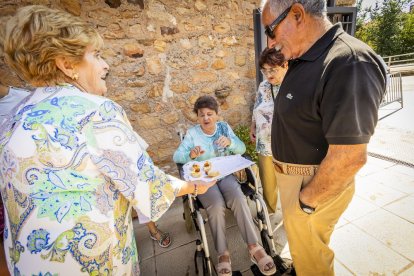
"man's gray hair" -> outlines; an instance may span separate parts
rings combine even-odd
[[[268,3],[270,10],[271,14],[276,15],[280,14],[283,11],[294,4],[297,3],[301,4],[306,12],[316,17],[325,17],[326,15],[327,10],[326,5],[327,0],[263,0],[262,3],[262,10],[266,2],[270,2]]]

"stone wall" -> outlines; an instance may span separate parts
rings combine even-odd
[[[260,0],[105,0],[0,0],[0,21],[2,25],[19,7],[30,4],[40,4],[68,11],[95,25],[106,41],[103,56],[110,66],[110,74],[107,80],[109,97],[124,107],[135,130],[150,144],[149,152],[155,163],[172,173],[176,170],[172,160],[172,154],[180,142],[176,132],[179,128],[191,126],[197,120],[191,109],[198,96],[207,94],[216,96],[220,103],[220,115],[234,127],[240,123],[250,124],[251,110],[255,92],[255,72],[252,10],[260,5]],[[24,86],[0,59],[0,82],[5,85]]]

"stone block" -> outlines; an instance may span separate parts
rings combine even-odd
[[[127,80],[127,86],[130,87],[142,87],[146,86],[147,83],[146,80],[137,79],[133,78],[135,79],[131,79]]]
[[[80,16],[81,12],[81,5],[79,1],[80,0],[60,0],[60,6],[70,13],[77,16]]]
[[[140,115],[140,117],[137,121],[137,125],[141,128],[146,129],[154,129],[160,127],[160,120],[159,118],[152,115],[143,114],[145,115]]]
[[[238,44],[238,43],[237,39],[233,36],[231,37],[225,37],[222,41],[223,45],[227,47],[230,47]]]
[[[204,2],[204,1],[197,0],[195,3],[195,9],[198,11],[203,11],[207,9],[207,7],[205,3]]]
[[[180,43],[181,47],[187,50],[191,49],[193,46],[190,41],[190,40],[186,38],[184,39],[180,39]]]
[[[217,50],[215,54],[217,58],[218,57],[222,58],[224,57],[228,55],[229,54],[225,51],[220,49],[221,50]]]
[[[155,84],[148,92],[148,97],[153,98],[154,98],[162,96],[162,92],[163,86],[162,84]]]
[[[149,113],[151,110],[151,109],[148,103],[132,103],[130,106],[130,110],[141,114]]]
[[[128,43],[123,46],[124,54],[130,57],[134,58],[138,58],[143,56],[144,54],[144,50],[140,45],[133,43]]]
[[[179,33],[179,29],[176,27],[161,26],[160,28],[161,34],[161,35],[165,36],[163,35],[173,35],[177,33]]]
[[[154,57],[148,58],[146,59],[148,71],[151,75],[158,75],[161,73],[162,69],[161,61],[160,60],[157,56],[152,56]]]
[[[251,79],[255,79],[256,77],[256,72],[255,68],[250,68],[246,71],[245,76],[246,77]]]
[[[175,83],[170,86],[170,88],[173,92],[181,94],[182,93],[187,93],[190,89],[188,85],[184,83],[180,82],[182,83]]]
[[[121,4],[121,0],[105,0],[106,5],[107,4],[112,8],[118,8]]]
[[[166,46],[167,48],[167,43],[165,41],[159,40],[155,40],[154,43],[154,48],[159,52],[165,52]]]
[[[196,101],[200,96],[201,95],[193,95],[195,94],[191,95],[189,99],[189,103],[190,103],[192,107]]]
[[[217,79],[217,77],[215,73],[213,72],[204,71],[202,72],[198,72],[194,73],[192,77],[193,79],[193,83],[208,82],[215,82]]]
[[[226,66],[225,62],[221,59],[217,59],[212,63],[211,67],[216,70],[220,70],[226,68]]]
[[[247,105],[246,98],[245,100],[244,95],[243,95],[237,94],[239,95],[229,95],[227,99],[229,103],[233,106],[238,107],[242,105]]]
[[[165,124],[170,125],[175,123],[179,121],[179,117],[177,113],[177,112],[173,111],[175,112],[170,112],[162,116],[162,120]]]
[[[244,66],[246,63],[246,57],[241,55],[236,55],[234,61],[237,66]]]
[[[223,33],[221,34],[227,33],[231,30],[230,26],[227,22],[223,22],[219,24],[214,26],[214,31],[218,33]]]
[[[138,37],[142,36],[143,32],[142,25],[138,24],[134,24],[128,28],[129,35],[132,37]]]
[[[198,44],[201,48],[206,49],[210,49],[214,47],[215,47],[215,42],[212,38],[212,37],[203,35],[198,38]]]
[[[193,109],[185,109],[187,110],[183,110],[182,112],[185,118],[190,121],[194,123],[197,121],[197,115],[191,110]]]
[[[144,7],[144,0],[127,0],[127,2],[132,4],[139,5],[141,9],[144,9],[145,5]]]

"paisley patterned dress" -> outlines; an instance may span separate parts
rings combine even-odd
[[[254,105],[252,117],[252,121],[256,123],[256,151],[260,154],[266,156],[272,156],[271,143],[271,130],[273,115],[274,105],[274,101],[271,89],[273,88],[274,97],[276,97],[280,86],[276,85],[273,86],[266,80],[259,84],[256,96],[256,100]]]
[[[107,98],[84,93],[72,86],[63,86],[39,88],[13,111],[14,117],[10,117],[0,127],[0,189],[5,209],[4,247],[10,273],[17,275],[139,275],[138,257],[130,212],[133,207],[137,212],[141,223],[157,220],[170,206],[180,188],[179,180],[162,172],[155,166],[146,152],[147,144],[133,130],[121,107]]]

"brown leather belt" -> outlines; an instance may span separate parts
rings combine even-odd
[[[311,176],[315,174],[317,170],[318,166],[316,165],[299,165],[281,162],[274,159],[273,160],[273,164],[276,171],[283,174],[290,175],[294,175]]]

